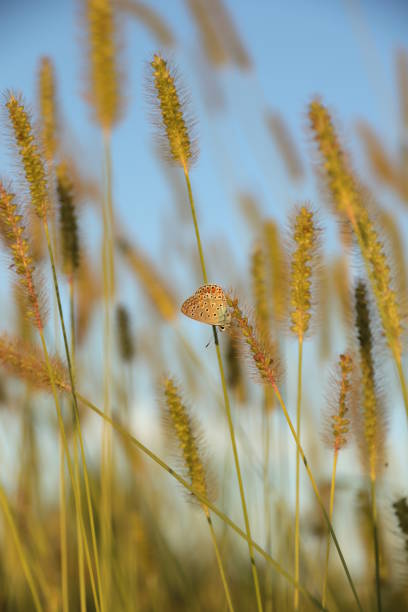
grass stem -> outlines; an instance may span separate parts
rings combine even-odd
[[[40,601],[38,592],[30,568],[25,551],[19,536],[16,525],[8,504],[5,492],[2,486],[0,484],[0,503],[7,523],[16,547],[18,556],[20,560],[33,600],[34,606],[37,612],[43,612],[43,607]]]
[[[300,456],[299,450],[297,447],[296,452],[296,491],[295,514],[295,580],[299,582],[299,562],[300,540]],[[297,390],[296,430],[298,439],[300,440],[301,418],[302,381],[302,367],[303,345],[303,338],[299,335],[298,348],[298,367]],[[294,609],[298,611],[299,605],[299,593],[297,589],[294,590]]]
[[[335,450],[333,460],[330,494],[329,511],[329,517],[331,523],[332,521],[334,504],[335,484],[336,474],[338,455],[338,450]],[[327,592],[328,569],[329,563],[330,541],[331,537],[329,531],[327,535],[326,552],[324,570],[323,586],[322,591],[322,604],[323,608],[326,604]]]

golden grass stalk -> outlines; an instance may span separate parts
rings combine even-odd
[[[119,305],[116,310],[117,334],[119,354],[124,362],[130,362],[134,359],[135,353],[135,349],[134,342],[131,331],[129,312],[123,305]]]
[[[68,165],[63,161],[56,167],[58,201],[59,205],[59,219],[60,225],[61,247],[64,271],[68,276],[72,276],[79,267],[80,257],[78,227],[74,195],[74,188],[73,183],[70,177]]]
[[[208,284],[208,280],[201,240],[192,190],[189,174],[190,163],[193,159],[193,152],[192,143],[184,110],[176,85],[174,75],[168,69],[166,60],[155,54],[152,64],[156,97],[156,110],[160,110],[159,123],[161,130],[161,137],[168,152],[170,160],[181,166],[184,172],[199,257],[204,284]],[[255,590],[258,611],[262,612],[262,603],[258,575],[253,552],[251,532],[237,449],[229,399],[219,342],[217,328],[212,326],[218,365],[223,393],[224,401],[240,494],[241,504],[243,512],[253,579]]]
[[[178,312],[178,306],[175,298],[170,288],[149,260],[139,250],[124,239],[119,239],[117,244],[128,265],[136,275],[150,301],[152,306],[165,321],[173,322]]]
[[[213,22],[218,25],[219,31],[223,39],[225,47],[226,47],[234,63],[242,70],[249,70],[251,67],[251,61],[243,42],[241,39],[229,12],[222,1],[223,0],[209,0],[209,2],[205,3],[206,8],[212,13]]]
[[[103,134],[105,195],[103,205],[103,232],[102,251],[104,290],[104,406],[108,415],[111,411],[111,353],[112,349],[111,308],[115,290],[114,254],[113,243],[115,232],[112,193],[111,135],[113,127],[120,119],[123,101],[120,88],[118,31],[114,3],[110,0],[86,0],[86,23],[88,34],[88,55],[89,100],[93,109],[94,118],[101,128]],[[111,433],[104,423],[102,434],[101,495],[101,524],[104,597],[109,608],[110,603],[112,569],[111,564],[112,552],[111,548],[112,514],[111,500],[112,494],[112,444]]]
[[[152,97],[157,118],[160,150],[164,153],[166,160],[181,166],[186,172],[196,158],[196,147],[192,134],[192,121],[188,116],[186,95],[180,92],[177,76],[169,68],[167,61],[156,53],[151,64],[153,75],[153,84]]]
[[[10,93],[7,99],[6,106],[16,145],[22,164],[26,181],[30,195],[31,203],[35,211],[39,218],[45,219],[49,208],[47,177],[46,171],[34,133],[31,124],[31,118],[24,105],[20,96]]]
[[[54,161],[58,146],[58,122],[56,104],[55,70],[52,61],[49,57],[42,57],[40,61],[38,76],[38,97],[40,121],[40,136],[43,147],[43,152],[49,166]]]
[[[270,133],[283,160],[288,173],[290,177],[293,181],[298,181],[302,179],[304,173],[302,163],[297,151],[295,143],[290,133],[287,125],[281,115],[277,113],[269,112],[266,116],[266,122]]]
[[[63,337],[73,401],[74,415],[81,446],[81,457],[84,468],[85,486],[95,563],[98,580],[99,593],[101,593],[101,584],[95,530],[85,455],[80,427],[78,407],[76,399],[74,380],[70,353],[64,320],[54,257],[47,218],[49,206],[45,167],[34,136],[29,115],[21,102],[10,93],[6,106],[9,112],[9,116],[18,150],[24,171],[25,177],[30,190],[31,204],[42,222],[51,266],[52,276]],[[75,506],[78,515],[80,511],[79,499],[80,493],[76,485],[70,456],[67,444],[66,436],[57,389],[44,335],[43,328],[38,328],[47,367],[51,380],[52,391],[57,412],[58,420],[65,451],[70,478],[74,492]],[[103,609],[102,595],[100,604]],[[95,602],[98,608],[99,603]]]
[[[224,66],[230,59],[224,43],[224,37],[219,34],[212,18],[211,13],[208,9],[208,3],[206,4],[200,0],[187,0],[188,5],[196,26],[199,32],[202,47],[210,64],[216,68]]]
[[[251,256],[251,269],[252,291],[258,328],[267,338],[269,334],[270,316],[267,297],[266,274],[265,255],[261,244],[256,244]]]
[[[375,298],[386,340],[395,361],[401,385],[406,413],[408,418],[408,391],[402,367],[402,346],[401,342],[402,330],[401,317],[395,291],[393,287],[391,270],[387,260],[383,244],[369,215],[364,199],[364,194],[351,170],[348,162],[340,144],[330,116],[327,109],[316,99],[309,105],[309,118],[312,131],[322,159],[322,170],[327,186],[336,209],[341,218],[349,222],[355,235],[364,261],[368,278]]]
[[[24,235],[24,229],[21,223],[21,218],[13,201],[13,196],[7,193],[1,184],[0,197],[0,212],[1,226],[6,243],[12,255],[17,274],[20,281],[22,294],[27,298],[29,306],[27,310],[28,314],[32,319],[39,333],[45,360],[42,369],[38,356],[32,360],[32,353],[28,352],[20,360],[21,352],[3,337],[1,345],[1,359],[6,361],[6,367],[23,370],[33,386],[49,385],[51,376],[51,383],[58,419],[62,441],[67,459],[71,479],[75,493],[76,507],[78,511],[78,492],[75,486],[64,426],[62,418],[60,404],[56,390],[61,382],[61,371],[49,356],[44,336],[43,320],[40,311],[38,296],[33,277],[34,268],[28,255],[29,247]],[[51,243],[47,234],[48,244]]]
[[[14,541],[21,564],[33,599],[34,608],[37,612],[41,612],[44,609],[41,603],[38,592],[30,567],[24,547],[17,529],[16,523],[12,514],[8,503],[6,494],[2,486],[0,484],[0,503],[5,519]]]
[[[162,385],[165,400],[166,412],[165,411],[166,420],[165,421],[177,443],[181,453],[184,467],[186,471],[186,478],[191,482],[191,486],[204,497],[211,499],[212,495],[210,493],[207,470],[203,457],[203,453],[201,448],[202,444],[200,436],[197,432],[197,426],[190,414],[183,401],[179,387],[172,378],[165,377]]]
[[[380,405],[374,373],[373,348],[373,339],[371,327],[367,291],[364,283],[361,281],[356,285],[355,294],[356,326],[359,346],[362,392],[361,406],[363,425],[363,434],[360,441],[362,448],[363,462],[367,465],[371,488],[371,514],[373,530],[376,588],[378,610],[381,611],[382,605],[381,599],[380,556],[378,537],[376,497],[376,483],[384,452],[384,419]]]
[[[340,450],[346,445],[348,436],[350,429],[350,417],[352,397],[352,382],[353,360],[349,353],[340,354],[338,366],[339,373],[335,381],[336,389],[336,396],[335,401],[328,420],[327,441],[334,451],[330,495],[329,518],[332,522],[334,503],[336,473],[338,456]],[[322,606],[326,607],[328,569],[330,548],[330,531],[327,535],[326,554],[324,572],[322,594]]]
[[[122,103],[118,57],[118,38],[116,19],[112,0],[85,0],[85,9],[86,25],[88,36],[87,40],[88,48],[88,73],[89,85],[88,98],[93,110],[95,120],[101,127],[105,133],[110,132],[121,116]]]
[[[277,224],[272,220],[267,220],[264,224],[265,252],[266,256],[267,274],[269,278],[269,288],[271,308],[271,317],[272,321],[275,326],[284,319],[287,312],[288,288],[288,268],[285,251],[283,247]]]
[[[290,330],[298,337],[300,344],[309,330],[313,304],[312,295],[312,275],[315,271],[318,256],[319,240],[318,236],[319,230],[316,224],[315,215],[309,205],[302,205],[293,220],[291,236],[293,244],[293,250],[291,260],[290,285]]]
[[[303,343],[304,338],[309,329],[312,312],[312,275],[316,262],[319,244],[318,235],[314,213],[308,205],[302,205],[293,220],[291,237],[293,242],[293,250],[291,258],[290,284],[290,330],[298,337],[298,371],[296,431],[298,439],[301,440],[301,409],[302,387],[302,365]],[[298,582],[299,576],[300,550],[300,498],[299,494],[300,480],[300,455],[297,450],[296,457],[296,499],[295,522],[295,578]],[[295,589],[294,596],[294,609],[297,610],[299,606],[299,592]]]
[[[264,251],[261,244],[257,244],[252,252],[251,261],[251,271],[252,289],[257,325],[262,336],[268,341],[270,336],[270,319],[269,304],[267,298],[266,269],[266,264]],[[270,437],[271,433],[270,420],[270,414],[273,400],[270,387],[265,386],[263,396],[263,421],[262,425],[263,433],[263,485],[264,507],[264,515],[267,549],[270,550],[271,540],[271,526],[269,474],[270,452]],[[271,599],[271,588],[267,596]]]
[[[31,389],[36,389],[40,391],[50,391],[50,386],[49,374],[46,363],[43,360],[41,351],[34,347],[32,344],[13,339],[5,334],[0,336],[0,362],[3,367],[10,375],[21,378],[30,385]],[[58,389],[64,391],[69,390],[68,379],[68,374],[60,360],[56,357],[51,357],[50,362],[53,370],[55,383]]]
[[[361,612],[362,609],[361,604],[352,579],[339,544],[309,465],[293,424],[279,390],[279,380],[281,373],[278,361],[272,350],[263,343],[260,340],[255,327],[249,320],[248,316],[244,314],[240,307],[237,299],[227,293],[227,300],[231,315],[232,325],[232,333],[237,329],[244,343],[248,348],[251,359],[255,365],[258,381],[262,384],[271,386],[283,411],[284,415],[305,467],[318,503],[320,507],[338,553],[348,581],[358,607]]]
[[[166,378],[163,383],[163,387],[166,407],[166,421],[171,428],[181,452],[186,473],[186,477],[194,490],[200,493],[203,498],[211,499],[211,493],[207,469],[204,462],[200,436],[197,432],[197,427],[183,402],[180,391],[172,378]],[[215,535],[210,514],[207,505],[201,504],[203,510],[206,516],[212,539],[229,611],[234,612],[230,593],[226,578],[222,560]]]
[[[151,459],[174,478],[187,490],[198,499],[198,501],[206,506],[241,537],[248,542],[248,535],[241,529],[224,513],[220,510],[209,500],[202,496],[200,492],[194,490],[192,486],[180,475],[170,467],[154,453],[133,436],[115,419],[109,417],[86,398],[78,394],[77,396],[80,402],[89,408],[101,418],[110,424],[118,433],[137,447],[142,452]],[[258,551],[265,560],[281,575],[291,584],[298,587],[314,604],[318,609],[322,609],[320,604],[302,585],[298,585],[294,580],[291,574],[287,572],[260,546],[256,542],[252,541],[253,548]],[[12,372],[14,375],[25,380],[25,371],[16,367]],[[20,363],[25,355],[31,351],[30,347],[25,345],[19,360]],[[62,384],[59,388],[67,393],[72,392],[69,385]],[[39,356],[37,363],[44,362],[41,368],[44,369],[46,365],[43,357]],[[20,342],[16,340],[11,341],[16,348]],[[49,377],[48,391],[51,391],[51,382]],[[2,336],[0,336],[0,347],[1,343]],[[5,367],[5,361],[1,364]],[[89,560],[89,550],[87,554]],[[87,567],[91,567],[89,563]]]
[[[16,203],[14,194],[7,191],[0,181],[0,233],[11,255],[20,293],[20,298],[24,300],[26,308],[26,314],[33,322],[35,326],[39,331],[43,331],[43,317],[39,294],[34,280],[35,270],[31,256],[28,242],[25,236],[25,230],[22,220],[22,216]]]
[[[408,272],[405,257],[405,246],[403,238],[401,226],[390,212],[383,210],[378,210],[378,218],[387,240],[388,246],[392,259],[392,267],[394,271],[395,281],[395,287],[397,291],[399,306],[405,318],[408,306]]]
[[[175,44],[175,38],[169,26],[156,10],[144,3],[134,0],[116,0],[116,4],[121,10],[134,17],[149,29],[156,37],[159,43],[164,47],[173,47]]]

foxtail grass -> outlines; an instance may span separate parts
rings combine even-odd
[[[278,359],[271,346],[266,346],[260,339],[255,327],[249,320],[248,316],[244,314],[240,307],[237,299],[227,293],[227,300],[232,320],[232,333],[237,333],[248,350],[249,356],[255,367],[255,380],[262,384],[271,386],[281,407],[311,483],[315,495],[334,543],[358,608],[361,612],[362,607],[350,573],[328,515],[315,480],[291,419],[280,392],[279,387],[282,371]]]
[[[183,401],[178,387],[172,378],[167,378],[162,382],[166,408],[166,420],[175,438],[180,451],[187,478],[194,490],[200,492],[203,497],[211,499],[211,492],[208,473],[203,457],[200,436],[197,432],[197,427]],[[206,505],[201,504],[209,526],[220,575],[225,593],[228,609],[233,612],[233,606],[222,560],[209,511]]]
[[[189,174],[189,169],[196,156],[195,145],[191,132],[191,127],[186,110],[186,100],[180,97],[174,74],[169,70],[166,60],[159,55],[155,55],[151,64],[153,73],[154,101],[159,127],[160,140],[169,161],[181,167],[184,173],[193,222],[203,280],[204,284],[208,284],[208,280],[195,206]],[[213,332],[227,418],[239,487],[241,502],[246,529],[251,567],[255,590],[258,611],[262,612],[262,603],[258,575],[254,557],[250,526],[236,443],[229,399],[221,353],[219,343],[217,329],[213,326]]]
[[[255,312],[258,327],[263,337],[268,341],[270,334],[270,311],[268,297],[266,273],[267,275],[266,263],[266,259],[262,243],[258,243],[253,250],[251,257],[251,273],[252,289]],[[271,543],[271,519],[270,488],[269,484],[270,472],[269,464],[270,459],[271,418],[272,400],[271,391],[269,387],[265,386],[263,392],[262,420],[263,438],[263,486],[265,533],[266,549],[270,551]],[[265,608],[267,609],[272,598],[271,585],[269,581],[265,602]]]
[[[65,351],[73,400],[74,418],[79,436],[84,474],[85,486],[93,549],[99,593],[102,603],[100,573],[93,514],[86,461],[81,431],[70,352],[63,314],[62,305],[57,276],[54,255],[47,218],[47,214],[50,206],[45,166],[32,128],[30,116],[20,98],[10,94],[6,104],[13,133],[31,198],[31,205],[42,223],[50,262],[53,282]],[[44,335],[43,325],[41,321],[37,325],[48,371],[52,382],[53,397],[56,406],[70,477],[75,495],[75,506],[79,515],[79,498],[80,494],[76,486],[63,423],[59,401],[52,368],[49,357]]]
[[[364,283],[361,281],[356,285],[355,296],[356,326],[359,348],[362,388],[361,408],[362,412],[362,429],[361,441],[363,461],[367,468],[370,481],[371,515],[373,530],[374,555],[375,559],[375,573],[377,604],[379,612],[382,608],[380,566],[380,556],[378,534],[376,492],[377,479],[384,452],[384,421],[374,375],[373,346],[373,337],[371,327],[367,290]]]
[[[58,140],[58,121],[56,105],[55,71],[51,59],[46,57],[41,58],[38,74],[38,102],[40,114],[40,137],[42,144],[43,152],[49,166],[54,162],[59,143]]]
[[[347,442],[350,429],[351,406],[353,390],[352,386],[353,362],[351,355],[346,353],[340,355],[339,359],[337,376],[334,381],[336,396],[329,398],[330,402],[331,414],[327,415],[328,419],[326,437],[327,444],[333,449],[333,462],[330,492],[329,513],[330,522],[332,522],[334,504],[336,473],[339,451],[344,448]],[[330,549],[330,532],[327,537],[322,594],[322,606],[326,607],[327,591],[327,585]]]
[[[312,313],[312,277],[315,273],[315,268],[319,243],[318,230],[315,219],[315,215],[309,206],[303,205],[296,214],[293,222],[292,233],[293,251],[291,259],[290,288],[290,330],[298,338],[298,368],[297,391],[296,430],[298,439],[301,440],[302,368],[303,343],[305,336],[309,330]],[[297,449],[296,458],[296,493],[295,516],[295,580],[299,580],[300,526],[300,455]],[[299,610],[299,593],[295,589],[294,598],[294,609]]]
[[[101,410],[85,397],[77,393],[77,397],[79,401],[108,423],[125,439],[131,442],[142,452],[174,478],[202,504],[206,506],[237,534],[248,542],[248,535],[241,529],[223,512],[216,507],[208,498],[204,497],[200,491],[196,491],[190,483],[135,437],[117,420],[108,416]],[[320,602],[315,598],[301,585],[295,582],[291,574],[285,570],[259,545],[253,540],[251,545],[269,564],[293,586],[298,588],[318,609],[322,609]],[[21,369],[20,364],[26,356],[30,354],[31,348],[25,345],[19,352],[20,356],[14,367],[7,359],[0,362],[3,367],[7,367],[10,374],[25,380],[25,371]],[[59,380],[59,389],[65,393],[70,394],[71,390],[69,381]],[[41,370],[45,370],[47,366],[43,357],[42,357],[37,360]],[[54,380],[55,372],[51,370],[47,391],[52,391],[51,375]],[[11,340],[10,344],[17,351],[18,342]],[[4,338],[0,335],[0,348],[4,342]],[[85,548],[86,555],[89,561],[89,550]],[[97,597],[95,604],[99,610]]]
[[[103,173],[104,177],[103,222],[103,236],[101,251],[103,266],[104,310],[104,406],[107,414],[111,414],[112,328],[112,304],[115,293],[115,273],[114,250],[115,222],[113,209],[111,144],[113,128],[122,116],[123,106],[120,71],[118,22],[115,4],[110,0],[85,0],[88,55],[88,82],[89,98],[95,121],[101,128],[103,140]],[[106,605],[110,607],[112,568],[111,564],[112,550],[112,509],[111,505],[112,489],[112,441],[110,429],[104,423],[102,434],[101,499],[103,578]]]
[[[395,362],[400,382],[406,414],[408,419],[408,390],[402,366],[402,334],[403,330],[400,309],[393,283],[392,272],[386,256],[384,246],[369,214],[365,200],[366,195],[362,189],[352,171],[348,160],[341,146],[329,112],[320,101],[314,100],[309,107],[309,119],[312,132],[321,157],[324,180],[336,211],[342,221],[350,224],[356,238],[365,266],[367,274],[375,299],[387,343]]]
[[[6,494],[2,486],[0,484],[0,505],[10,532],[14,541],[21,565],[29,587],[32,596],[34,607],[37,612],[42,612],[44,609],[41,603],[37,587],[35,583],[25,549],[22,542],[14,519],[8,503]]]

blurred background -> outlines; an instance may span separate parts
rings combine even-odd
[[[263,240],[265,223],[272,222],[285,246],[295,205],[309,200],[317,211],[322,229],[323,261],[320,290],[316,296],[314,335],[304,344],[304,446],[326,498],[330,487],[332,452],[322,441],[332,368],[353,337],[349,313],[350,287],[363,268],[356,256],[344,272],[345,247],[317,176],[317,157],[307,125],[307,105],[316,95],[328,106],[356,171],[373,194],[373,204],[391,259],[400,265],[406,258],[408,186],[408,3],[400,1],[281,2],[230,0],[116,1],[124,112],[112,135],[113,199],[119,238],[115,306],[123,305],[128,313],[134,345],[132,361],[124,363],[117,348],[112,366],[114,412],[126,402],[130,431],[172,465],[177,464],[162,424],[160,379],[164,373],[177,376],[193,413],[199,420],[217,484],[217,504],[241,526],[243,522],[210,326],[198,325],[178,312],[181,304],[202,282],[182,171],[162,161],[151,121],[150,64],[158,50],[175,66],[189,98],[200,154],[190,173],[210,281],[234,290],[248,309],[254,306],[251,257]],[[101,260],[103,169],[102,137],[87,100],[87,51],[83,4],[77,0],[0,2],[0,91],[21,92],[36,121],[38,114],[38,74],[41,57],[50,57],[55,68],[57,105],[62,147],[77,171],[80,250],[88,275],[78,285],[78,387],[100,407],[103,397],[103,325]],[[128,452],[114,438],[118,525],[114,533],[118,545],[128,537],[138,546],[139,604],[124,604],[119,594],[111,610],[225,609],[204,517],[188,502],[180,486],[146,458]],[[31,443],[22,411],[23,383],[3,375],[0,420],[1,479],[22,526],[25,541],[39,563],[58,565],[57,525],[58,485],[58,440],[52,403],[46,394],[29,395]],[[220,342],[226,361],[235,424],[254,538],[264,546],[268,531],[264,515],[262,388],[255,384],[246,366],[233,366],[229,336],[222,334]],[[397,375],[386,351],[379,349],[380,377],[387,417],[385,468],[378,494],[384,541],[384,584],[392,573],[403,578],[402,549],[391,504],[406,491],[406,421]],[[273,527],[270,551],[289,571],[292,565],[290,523],[293,512],[295,448],[279,410],[273,405],[270,415],[270,455],[268,482]],[[363,531],[358,518],[364,513],[365,477],[352,442],[339,458],[335,525],[347,560],[363,590],[370,592]],[[306,558],[303,578],[314,594],[320,585],[319,571],[312,564],[324,554],[325,531],[308,482],[302,475],[302,540]],[[219,521],[217,525],[235,595],[243,588],[242,610],[254,609],[245,545]],[[297,348],[283,320],[271,330],[279,340],[285,374],[282,385],[291,416],[295,413]],[[18,334],[20,319],[15,307],[8,260],[2,257],[0,272],[2,330]],[[96,501],[102,425],[99,418],[85,411],[81,416]],[[0,134],[0,177],[22,185],[4,114]],[[12,578],[1,609],[30,609],[27,599],[15,593],[22,576],[3,559],[3,574]],[[291,587],[275,576],[274,583],[280,594],[273,602],[275,610],[291,609]],[[23,521],[32,512],[41,525],[49,516],[49,531],[42,525],[35,538]],[[47,338],[62,355],[62,340],[55,333],[51,303]],[[48,575],[55,602],[46,609],[59,609],[57,568]],[[347,587],[334,551],[331,561],[334,580]],[[38,257],[46,278],[45,293],[52,291],[47,259]],[[28,490],[35,455],[37,497]],[[68,285],[61,280],[65,311],[68,317]],[[214,583],[214,592],[204,604],[201,596]],[[406,290],[406,272],[403,266],[398,281]],[[77,610],[77,594],[73,586],[70,605]],[[133,250],[131,255],[119,246],[124,240]],[[351,605],[346,596],[339,610]]]

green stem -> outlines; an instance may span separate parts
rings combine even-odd
[[[112,195],[111,131],[104,131],[103,136],[104,160],[105,194],[103,210],[103,242],[102,246],[104,293],[104,410],[110,417],[111,413],[111,361],[112,343],[111,320],[112,299],[114,294],[114,256],[113,245],[114,225]],[[111,595],[112,520],[112,447],[111,430],[104,421],[102,436],[101,487],[101,535],[102,557],[102,569],[104,593],[108,609]]]
[[[59,438],[60,456],[60,521],[61,571],[62,608],[63,612],[68,612],[69,608],[68,589],[68,569],[67,546],[67,532],[66,509],[65,475],[64,454],[64,448],[60,434]]]
[[[377,604],[378,612],[381,612],[382,608],[381,596],[380,569],[379,540],[378,539],[377,513],[376,498],[376,478],[370,478],[371,492],[371,506],[373,529],[374,557],[375,555],[375,570],[376,588]]]
[[[77,398],[76,389],[65,324],[63,314],[62,306],[54,258],[47,221],[44,219],[43,221],[49,256],[51,265],[53,281],[57,302],[59,315],[64,343],[64,347],[67,361],[74,411],[75,425],[78,435],[80,446],[81,458],[83,465],[84,480],[91,535],[97,578],[101,610],[104,611],[98,552],[97,547],[95,526],[93,514],[88,473],[84,447],[80,423]],[[70,475],[74,488],[74,484],[72,468],[70,468]],[[70,465],[70,460],[67,454],[68,467]],[[42,344],[46,351],[45,340]],[[77,512],[79,507],[77,504]]]
[[[406,382],[404,374],[402,367],[401,358],[394,355],[395,360],[397,368],[399,380],[400,380],[401,387],[403,398],[405,410],[407,418],[408,420],[408,391]]]
[[[339,556],[348,581],[359,610],[362,612],[362,607],[352,579],[347,565],[331,523],[325,508],[316,483],[297,435],[289,415],[285,404],[277,387],[273,385],[274,391],[284,413],[287,422],[292,434],[305,467],[318,503],[321,509]]]
[[[2,486],[0,484],[0,502],[6,521],[7,522],[16,547],[17,552],[32,596],[34,605],[37,612],[42,612],[43,608],[40,602],[39,596],[27,559],[23,546],[18,533],[16,525],[8,504],[6,495]]]
[[[185,488],[193,494],[201,504],[205,506],[221,519],[224,523],[231,527],[238,535],[248,542],[248,535],[232,521],[225,513],[220,510],[204,496],[193,488],[187,481],[176,472],[154,453],[136,438],[129,433],[121,424],[112,418],[108,417],[103,411],[98,408],[91,402],[80,394],[77,394],[79,401],[89,408],[107,422],[121,435],[132,442],[137,448],[151,459],[180,483]],[[253,548],[280,574],[291,584],[296,587],[310,599],[310,600],[318,609],[323,610],[320,602],[304,587],[296,582],[292,576],[285,570],[259,545],[255,541],[251,541]],[[66,391],[70,391],[67,387]]]
[[[266,532],[265,547],[269,553],[271,549],[271,512],[270,495],[269,472],[270,448],[271,423],[270,414],[269,387],[265,387],[264,391],[263,406],[263,419],[264,441],[263,484],[264,506],[265,534]],[[269,566],[265,567],[265,612],[271,612],[273,605],[272,578]]]
[[[225,376],[219,343],[217,329],[213,326],[213,332],[222,387],[225,407],[233,453],[239,488],[242,508],[243,512],[248,544],[251,567],[255,589],[258,611],[259,612],[263,610],[258,576],[254,557],[249,519],[241,473],[230,406]],[[184,174],[187,187],[188,195],[193,221],[199,255],[204,283],[207,285],[208,281],[203,252],[197,220],[195,206],[189,177],[187,168],[184,168]]]
[[[77,551],[78,563],[79,590],[80,608],[81,612],[86,612],[86,598],[85,575],[84,558],[83,541],[81,528],[82,506],[80,494],[79,498],[80,510],[80,516],[76,516]],[[76,340],[75,317],[75,294],[74,290],[75,286],[74,276],[71,274],[69,278],[70,324],[71,346],[71,354],[73,378],[76,379]],[[75,477],[79,492],[81,480],[80,475],[78,455],[78,432],[74,430],[73,439],[73,445],[74,467]]]
[[[323,608],[326,605],[327,589],[328,569],[329,563],[330,541],[330,531],[327,535],[326,552],[324,571],[324,575],[322,593],[322,604]],[[334,502],[335,485],[336,473],[338,454],[337,448],[334,452],[332,473],[330,494],[329,517],[330,521],[332,521]]]
[[[300,468],[300,454],[298,448],[296,451],[296,493],[295,516],[295,580],[299,582],[299,562],[300,540]],[[298,350],[298,369],[297,392],[296,430],[298,439],[300,440],[301,418],[302,381],[302,366],[303,344],[303,338],[299,335]],[[299,605],[299,593],[297,589],[295,589],[294,596],[294,609],[298,611]]]
[[[227,601],[228,608],[230,612],[234,612],[234,610],[230,593],[224,570],[222,559],[217,542],[215,533],[210,514],[205,506],[204,509],[209,527],[216,557],[217,563],[219,570],[225,594]]]

